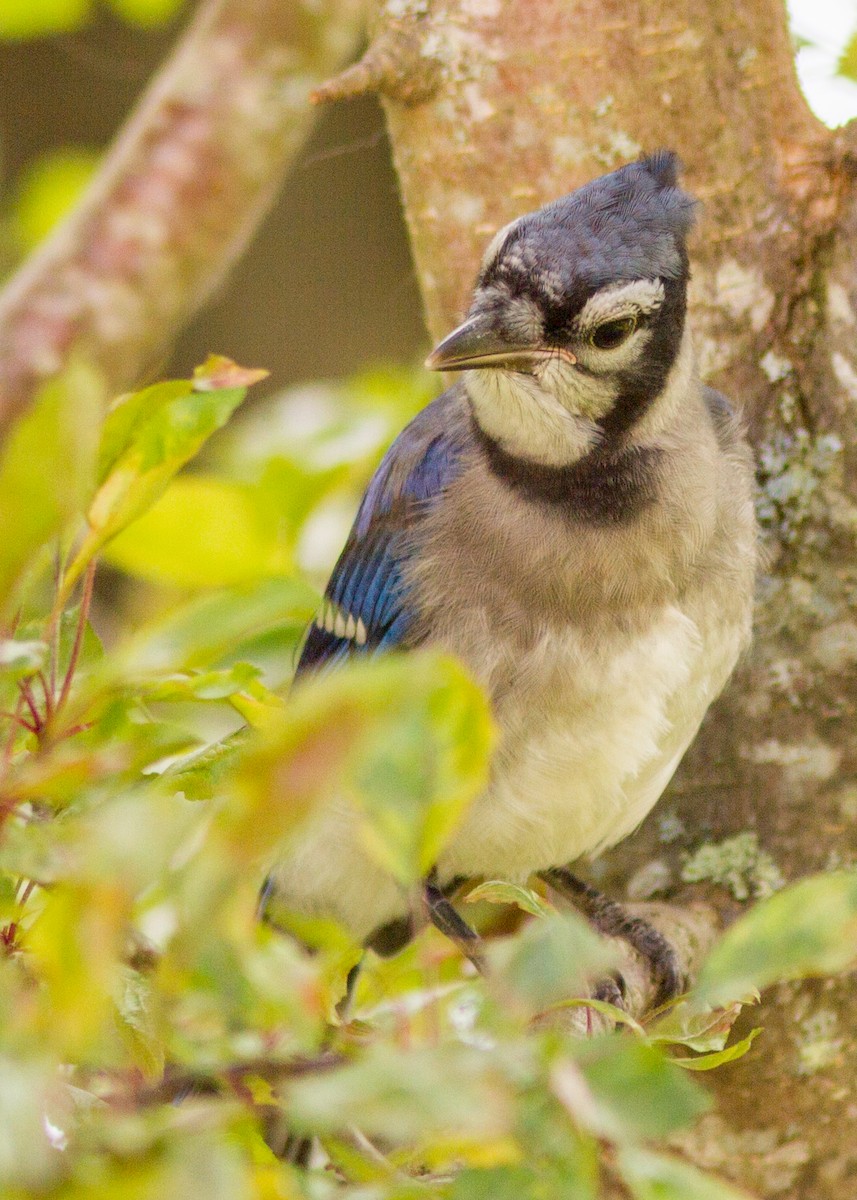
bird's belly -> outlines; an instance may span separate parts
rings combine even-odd
[[[483,874],[523,879],[534,871],[573,860],[617,842],[635,828],[658,799],[695,734],[707,708],[727,680],[746,637],[746,619],[725,620],[721,613],[687,612],[669,605],[641,632],[608,638],[584,636],[574,628],[544,636],[522,662],[515,683],[496,705],[501,734],[489,790],[475,802],[440,862],[442,876]]]

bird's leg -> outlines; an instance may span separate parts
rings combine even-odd
[[[553,868],[538,873],[548,884],[569,899],[587,918],[597,931],[606,936],[621,938],[630,944],[650,965],[656,989],[653,1007],[657,1007],[678,996],[685,988],[686,982],[674,949],[666,937],[645,920],[629,914],[621,904],[608,898],[595,888],[579,879],[566,868]]]
[[[357,982],[363,963],[363,955],[350,969],[346,978],[345,993],[336,1005],[336,1013],[341,1025],[348,1023]],[[328,1041],[332,1041],[333,1027],[330,1026]]]
[[[365,946],[373,951],[381,957],[386,958],[398,953],[411,941],[414,935],[414,923],[410,914],[403,917],[394,919],[375,929],[365,941]]]
[[[476,968],[481,974],[485,974],[485,964],[481,949],[481,938],[462,918],[437,884],[435,873],[433,871],[425,881],[423,895],[426,911],[433,925],[454,943]]]

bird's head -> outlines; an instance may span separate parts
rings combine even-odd
[[[662,152],[621,168],[508,225],[497,234],[485,252],[468,318],[436,347],[426,362],[432,370],[467,371],[466,384],[478,425],[508,453],[551,467],[574,463],[597,446],[624,438],[678,383],[674,376],[690,357],[683,344],[688,264],[685,239],[693,219],[694,201],[677,186],[678,161],[672,153]]]

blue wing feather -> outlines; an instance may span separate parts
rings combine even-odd
[[[345,547],[326,586],[324,607],[308,633],[297,668],[297,675],[339,662],[351,655],[375,652],[406,644],[417,614],[410,603],[403,570],[413,551],[415,530],[461,469],[462,454],[470,438],[468,411],[459,387],[445,393],[421,412],[396,439],[369,484]],[[340,636],[349,617],[355,630],[351,636]]]

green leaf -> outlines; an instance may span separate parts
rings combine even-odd
[[[453,1180],[448,1195],[448,1200],[512,1200],[540,1200],[544,1195],[538,1175],[527,1166],[506,1166],[480,1170],[471,1169],[460,1172]]]
[[[179,469],[194,456],[212,433],[222,427],[247,394],[244,386],[217,390],[205,370],[192,381],[168,381],[121,398],[115,403],[104,424],[98,466],[99,486],[87,510],[89,530],[62,584],[67,592],[92,558],[114,537],[155,503]],[[241,378],[244,370],[233,365],[233,373]]]
[[[22,253],[29,253],[73,207],[94,174],[99,158],[98,154],[75,148],[65,148],[40,156],[24,173],[17,186],[10,220],[13,234]]]
[[[13,427],[0,457],[0,599],[8,595],[37,552],[80,512],[91,484],[98,424],[104,400],[103,384],[96,372],[78,360],[41,388],[31,409]]]
[[[83,882],[64,880],[63,885],[45,892],[43,910],[27,936],[28,952],[42,988],[39,1019],[41,1034],[64,1058],[92,1054],[115,1029],[114,995],[122,968],[119,961],[130,909],[130,898],[124,886],[125,881]]]
[[[719,1051],[713,1052],[690,1058],[675,1058],[671,1061],[686,1070],[701,1072],[715,1069],[727,1063],[738,1060],[747,1053],[756,1037],[761,1032],[761,1028],[755,1028],[743,1039]]]
[[[287,574],[292,568],[291,538],[283,534],[281,514],[264,504],[265,494],[255,487],[212,476],[193,474],[175,477],[157,501],[104,549],[104,558],[124,570],[158,582],[191,588],[228,586],[251,582],[267,576]]]
[[[615,953],[578,914],[555,912],[544,918],[530,923],[515,936],[489,945],[488,951],[493,970],[490,987],[507,994],[512,1001],[523,1006],[527,1015],[538,1014],[553,1005],[585,993],[593,979],[608,972],[616,963]]]
[[[0,7],[0,39],[17,40],[71,31],[81,28],[90,17],[92,10],[91,0],[4,0]]]
[[[162,1074],[165,1060],[165,1048],[156,1017],[156,994],[151,981],[137,971],[127,968],[122,973],[117,985],[117,1016],[120,1033],[134,1064],[146,1079],[155,1080]]]
[[[501,1136],[508,1131],[512,1113],[508,1094],[509,1086],[489,1057],[462,1044],[450,1044],[408,1052],[388,1043],[369,1046],[359,1061],[330,1072],[301,1080],[287,1088],[287,1110],[297,1129],[309,1132],[334,1132],[355,1125],[367,1135],[388,1138],[395,1143],[410,1142],[432,1135],[455,1133],[456,1137],[480,1139]]]
[[[656,1154],[638,1147],[627,1146],[620,1149],[618,1157],[619,1172],[630,1189],[635,1200],[752,1200],[748,1193],[701,1171],[676,1158]]]
[[[157,28],[168,23],[180,12],[184,5],[184,0],[107,0],[108,6],[122,19],[128,23],[144,29]]]
[[[621,1141],[662,1138],[689,1124],[710,1108],[711,1100],[695,1083],[658,1049],[641,1041],[618,1035],[594,1039],[579,1046],[576,1057],[595,1100],[603,1112],[611,1116],[613,1127],[613,1137]]]
[[[163,777],[189,800],[209,800],[223,793],[228,778],[235,770],[239,761],[242,749],[246,745],[247,731],[243,730],[222,741],[217,742],[184,756],[165,772]]]
[[[245,689],[261,674],[258,668],[248,663],[238,663],[228,669],[162,676],[143,686],[147,699],[163,701],[219,701],[226,700]]]
[[[405,887],[420,879],[432,868],[470,803],[487,782],[488,760],[493,740],[493,726],[487,701],[479,688],[454,659],[415,654],[391,667],[382,700],[384,718],[365,738],[355,770],[345,784],[363,819],[360,830],[364,844],[373,857]]]
[[[841,54],[837,64],[836,73],[841,76],[851,80],[857,82],[857,32],[855,32],[846,44]]]
[[[727,930],[704,963],[696,993],[702,1003],[714,1005],[734,1000],[755,988],[762,988],[776,981],[836,973],[852,966],[857,956],[857,871],[841,871],[806,878],[762,901]]]
[[[535,892],[531,889],[505,881],[493,880],[484,883],[471,890],[465,898],[467,903],[476,903],[483,901],[499,905],[513,905],[534,916],[550,916],[555,910]]]
[[[125,452],[133,446],[136,430],[141,429],[154,418],[159,410],[172,402],[188,396],[193,388],[190,380],[183,379],[159,382],[136,392],[120,395],[112,404],[104,419],[98,455],[97,481],[100,486]]]
[[[156,392],[159,386],[167,394],[155,398],[147,415],[138,415],[129,433],[128,441],[109,465],[102,482],[89,507],[87,518],[92,530],[103,544],[154,503],[175,473],[197,453],[208,437],[225,423],[246,395],[246,388],[217,391],[193,391],[189,383],[183,394],[177,394],[171,385],[163,384],[147,390]]]
[[[213,664],[244,640],[270,632],[288,623],[301,632],[318,608],[319,596],[317,591],[300,579],[268,579],[252,586],[243,586],[204,595],[192,600],[135,633],[117,653],[116,662],[123,675],[204,667]]]
[[[319,469],[308,469],[305,463],[293,462],[283,457],[272,457],[267,460],[261,475],[253,484],[261,511],[267,514],[269,523],[276,522],[289,547],[293,549],[305,522],[331,492],[349,479],[348,465],[341,464]]]
[[[230,704],[253,729],[267,730],[275,727],[282,717],[286,702],[282,697],[266,688],[257,680],[253,680],[241,691],[231,693],[228,699]]]
[[[730,1032],[742,1009],[744,1003],[755,1002],[756,994],[721,1008],[701,1007],[695,999],[683,999],[673,1004],[664,1012],[646,1022],[646,1035],[651,1042],[669,1045],[683,1045],[698,1052],[720,1051],[724,1048]]]
[[[279,721],[273,713],[269,735],[248,755],[236,781],[235,805],[224,815],[236,840],[236,852],[269,853],[282,840],[284,833],[316,803],[335,794],[347,795],[363,818],[357,829],[369,853],[400,881],[409,883],[425,875],[468,804],[486,782],[492,727],[487,700],[455,660],[435,654],[417,653],[351,662],[336,672],[307,679],[294,691]]]

